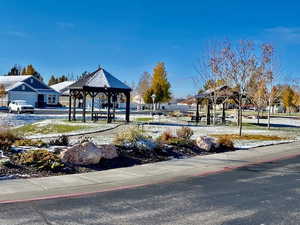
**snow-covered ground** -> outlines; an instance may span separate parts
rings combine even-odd
[[[245,134],[273,135],[287,138],[287,140],[273,141],[265,141],[247,140],[243,140],[235,141],[235,146],[238,148],[247,148],[275,144],[290,142],[296,140],[300,140],[300,124],[300,120],[288,119],[275,118],[271,121],[279,127],[283,127],[285,129],[272,130],[268,130],[262,126],[260,129],[254,129],[250,127],[244,127],[243,132]],[[183,124],[183,122],[179,120],[178,125],[175,124],[176,120],[175,118],[165,118],[165,120],[162,116],[159,120],[157,117],[154,121],[169,122],[171,123],[156,125],[147,125],[140,126],[144,131],[148,135],[155,139],[156,138],[161,135],[162,132],[168,130],[175,133],[176,129],[180,128]],[[214,134],[238,134],[239,131],[237,127],[233,126],[215,126],[217,127],[201,125],[197,126],[193,125],[188,126],[194,131],[193,140],[199,136],[208,136]],[[112,132],[113,133],[93,137],[95,142],[98,144],[106,144],[111,143],[116,133]],[[255,120],[248,119],[244,122],[254,123],[257,121]],[[291,126],[294,128],[289,130],[286,126]],[[266,120],[261,120],[261,123],[266,123]],[[134,116],[134,118],[138,118],[142,116]]]
[[[44,120],[49,119],[53,119],[57,118],[66,119],[67,117],[63,115],[56,115],[30,114],[14,114],[4,113],[0,113],[0,126],[3,127],[16,127],[24,125],[33,123]]]
[[[300,140],[300,119],[282,118],[272,118],[271,122],[278,128],[282,128],[284,129],[273,130],[269,130],[262,128],[256,129],[249,127],[245,127],[243,130],[244,133],[251,134],[276,135],[277,136],[287,137],[291,140]],[[36,123],[43,125],[55,122],[56,123],[63,123],[61,119],[67,119],[67,115],[35,114],[20,114],[22,115],[4,113],[0,113],[0,127],[6,126],[15,127],[27,124]],[[179,120],[175,118],[160,116],[151,117],[148,113],[143,115],[131,115],[131,120],[134,121],[138,118],[153,118],[153,122],[162,122],[166,125],[144,125],[143,128],[146,133],[156,139],[164,130],[171,130],[173,133],[178,128],[184,124],[186,124],[183,120]],[[237,127],[225,126],[196,126],[190,125],[194,132],[193,138],[214,134],[234,134],[238,133]],[[251,147],[262,145],[275,144],[273,143],[287,142],[285,141],[245,141],[235,141],[235,146],[240,148]],[[94,137],[96,143],[100,144],[111,143],[116,133],[112,131],[112,133],[99,134]],[[101,127],[97,124],[89,130],[97,131],[99,129],[101,130],[113,127],[114,125],[101,124]],[[242,122],[252,123],[256,123],[256,119],[248,119],[244,118]],[[117,115],[118,119],[124,120],[125,115]],[[262,119],[259,121],[263,124],[267,123],[267,119]],[[94,123],[87,123],[90,127]],[[33,137],[39,137],[37,134]],[[79,124],[83,125],[83,123],[74,123]],[[85,130],[79,132],[85,132]]]

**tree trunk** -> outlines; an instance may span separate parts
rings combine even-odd
[[[214,102],[213,107],[213,125],[216,125],[216,105]]]
[[[241,125],[240,124],[240,111],[238,107],[237,112],[237,126]]]
[[[242,136],[242,97],[240,94],[239,101],[239,136]]]
[[[257,125],[261,124],[260,123],[260,110],[258,108],[257,113]]]
[[[268,109],[268,129],[270,129],[270,121],[271,107],[270,101],[269,99],[269,103],[268,106],[269,104]]]
[[[216,125],[216,100],[215,95],[214,93],[213,100],[213,125]]]

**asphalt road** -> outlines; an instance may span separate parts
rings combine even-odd
[[[13,224],[60,224],[101,224],[105,225],[116,224],[128,225],[145,224],[191,225],[222,224],[250,225],[289,224],[300,224],[300,157],[287,160],[246,167],[232,171],[203,177],[197,177],[179,180],[175,182],[117,191],[101,193],[73,198],[55,199],[21,203],[4,204],[0,205],[0,224],[8,225]]]

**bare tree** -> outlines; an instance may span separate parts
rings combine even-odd
[[[272,45],[270,44],[263,44],[262,47],[262,63],[264,79],[266,84],[267,95],[268,115],[268,129],[270,129],[271,111],[271,109],[279,98],[281,94],[281,93],[280,89],[276,86],[275,81],[277,77],[277,80],[280,73],[275,73],[274,64],[274,49]]]
[[[208,108],[211,101],[213,111],[213,125],[217,124],[216,123],[216,119],[217,115],[216,110],[217,104],[220,103],[220,98],[225,92],[220,88],[225,85],[225,81],[223,79],[223,71],[214,69],[216,65],[221,63],[222,59],[218,52],[220,47],[220,43],[215,41],[216,42],[211,42],[207,44],[206,48],[203,52],[203,54],[200,59],[197,66],[195,68],[197,72],[199,77],[195,78],[194,82],[198,87],[202,93],[208,92],[209,94],[205,95],[208,100],[206,102]],[[226,99],[222,100],[225,101]]]
[[[249,98],[251,102],[254,106],[257,113],[257,124],[259,124],[260,120],[260,113],[267,105],[267,101],[268,97],[265,83],[264,79],[259,75],[261,74],[255,74],[252,78],[249,84],[247,97]]]
[[[237,89],[238,91],[238,97],[237,101],[238,103],[238,107],[239,135],[242,135],[242,113],[243,97],[246,96],[249,83],[251,79],[252,75],[255,71],[257,65],[254,46],[251,41],[241,41],[234,45],[227,40],[219,52],[218,60],[214,61],[212,66],[216,74],[222,79],[226,81],[228,85]]]

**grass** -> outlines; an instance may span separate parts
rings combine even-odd
[[[72,132],[89,128],[89,126],[84,125],[77,125],[57,124],[48,124],[43,126],[35,124],[30,124],[14,129],[18,134],[23,135],[41,134],[45,134],[66,133]]]
[[[146,117],[143,117],[139,118],[134,119],[138,122],[148,122],[152,120],[152,118]]]
[[[234,140],[249,140],[266,141],[273,141],[282,140],[286,140],[289,138],[283,137],[282,137],[274,135],[269,135],[251,134],[245,134],[241,136],[240,136],[237,134],[212,134],[214,135],[210,135],[210,136],[218,138],[224,138]]]

